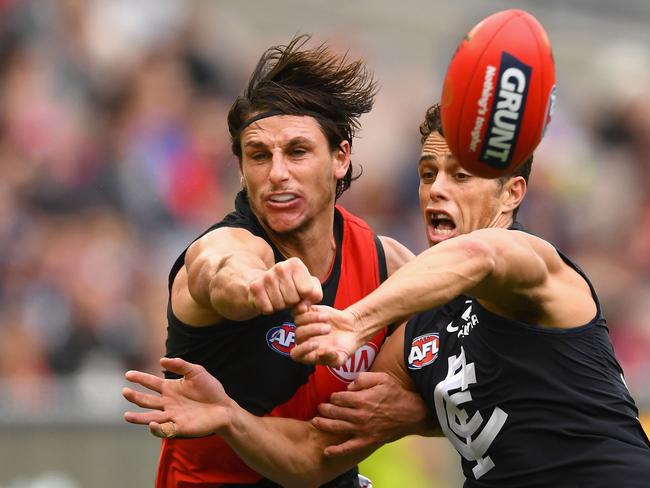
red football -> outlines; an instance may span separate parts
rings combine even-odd
[[[444,135],[450,149],[464,167],[473,174],[485,177],[499,177],[512,172],[530,156],[541,140],[553,111],[556,91],[554,63],[551,45],[541,24],[530,14],[522,10],[510,9],[491,15],[476,25],[461,41],[449,65],[445,78],[441,100],[441,116]]]

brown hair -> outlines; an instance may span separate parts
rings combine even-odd
[[[232,143],[232,152],[242,161],[241,134],[251,116],[268,111],[291,115],[310,115],[315,117],[327,139],[331,151],[337,150],[343,140],[348,140],[351,146],[356,131],[360,129],[359,117],[371,110],[377,90],[377,84],[362,60],[348,61],[347,55],[338,57],[331,53],[325,44],[312,49],[302,49],[311,36],[301,35],[293,39],[286,45],[273,46],[263,53],[244,91],[235,101],[228,114],[228,125]],[[336,199],[342,194],[358,176],[353,177],[352,162],[347,173],[337,184]]]
[[[439,104],[437,103],[428,108],[426,112],[424,121],[420,124],[419,129],[421,136],[421,142],[423,145],[428,136],[433,132],[437,132],[444,137]],[[531,172],[533,160],[533,156],[531,153],[531,156],[511,173],[507,175],[497,178],[499,184],[503,185],[509,178],[519,176],[523,177],[527,184]],[[519,206],[513,210],[513,219],[515,219],[519,209]]]

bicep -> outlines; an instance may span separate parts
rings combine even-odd
[[[484,229],[475,232],[473,238],[480,238],[488,251],[488,259],[492,262],[491,271],[477,286],[470,294],[474,296],[496,302],[503,298],[507,303],[515,296],[535,295],[538,289],[544,285],[548,279],[551,271],[561,265],[561,259],[555,250],[548,242],[529,234],[523,232],[501,229]]]

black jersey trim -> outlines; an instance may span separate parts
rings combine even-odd
[[[341,270],[342,253],[344,226],[343,218],[339,211],[335,209],[334,218],[334,224],[333,229],[336,246],[335,259],[330,274],[321,285],[323,292],[323,298],[321,303],[333,305],[336,296]]]
[[[380,283],[382,283],[386,280],[388,276],[387,271],[387,266],[385,252],[383,245],[380,239],[377,235],[373,235],[377,254]]]
[[[509,318],[492,312],[483,306],[479,301],[475,299],[472,304],[478,306],[481,312],[494,318],[499,321],[499,325],[494,327],[488,324],[481,326],[485,328],[495,330],[502,330],[504,322],[523,331],[527,331],[535,333],[560,336],[567,336],[582,333],[596,327],[606,327],[605,322],[598,314],[589,322],[585,324],[569,328],[548,328],[537,325],[531,324],[514,319]]]

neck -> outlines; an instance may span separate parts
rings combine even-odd
[[[500,228],[504,228],[508,229],[512,224],[514,221],[513,217],[511,213],[507,213],[509,214],[501,214],[496,218],[494,222],[490,227]]]
[[[273,243],[286,258],[297,257],[306,265],[312,275],[323,281],[329,273],[336,253],[336,244],[334,236],[334,209],[330,212],[326,212],[320,222],[313,222],[307,226],[285,234],[278,234],[267,228],[267,233]]]

